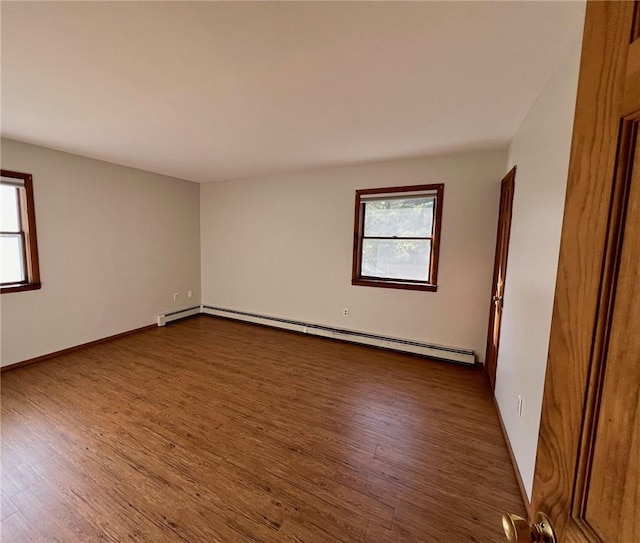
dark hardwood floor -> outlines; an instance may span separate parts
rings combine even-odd
[[[2,539],[3,543],[121,541],[160,542],[397,542],[488,543],[505,541],[499,515],[504,511],[525,513],[484,372],[478,370],[379,350],[202,316],[105,343],[2,374]]]

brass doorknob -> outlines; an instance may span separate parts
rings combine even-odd
[[[538,512],[535,517],[532,525],[525,519],[517,515],[508,513],[504,514],[502,518],[503,528],[508,541],[511,543],[558,543],[549,519],[544,513]]]

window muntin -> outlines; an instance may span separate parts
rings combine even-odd
[[[0,180],[0,291],[4,293],[41,288],[40,282],[35,224],[35,212],[34,208],[32,178],[30,174],[2,170]]]
[[[352,284],[358,285],[416,289],[433,291],[437,289],[436,283],[443,194],[444,186],[439,184],[362,190],[356,191],[356,216],[354,238],[354,256]]]

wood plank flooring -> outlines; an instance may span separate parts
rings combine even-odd
[[[277,330],[202,316],[95,346],[2,374],[2,543],[51,542],[298,542],[368,542],[490,543],[505,541],[499,515],[504,511],[525,513],[484,372],[479,370]]]

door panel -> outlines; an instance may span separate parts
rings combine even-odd
[[[495,387],[495,383],[503,303],[507,267],[508,251],[510,235],[515,182],[516,166],[501,181],[501,193],[498,222],[492,293],[490,308],[489,325],[485,361],[485,365],[492,387]]]
[[[640,295],[640,289],[635,287],[640,277],[640,173],[637,165],[633,170],[629,200],[625,220],[624,236],[617,279],[614,289],[616,293],[604,368],[604,379],[597,417],[593,451],[593,460],[589,468],[589,482],[585,498],[586,511],[585,520],[602,541],[619,543],[640,541]],[[638,146],[636,142],[635,164],[640,165]]]
[[[635,121],[640,113],[640,42],[630,45],[637,32],[636,2],[588,2],[566,200],[533,492],[532,510],[548,513],[560,543],[634,543],[640,540],[640,432],[640,182],[640,162],[636,142],[637,128]]]

